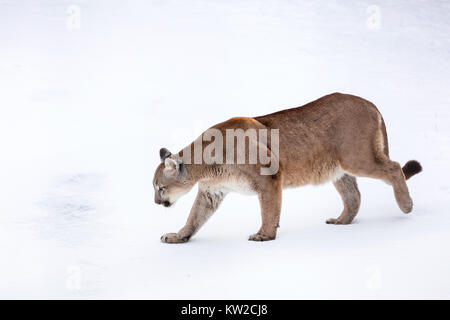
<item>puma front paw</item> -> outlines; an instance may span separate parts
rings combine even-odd
[[[275,236],[270,236],[258,233],[254,234],[249,237],[249,241],[267,241],[274,240],[275,238]]]
[[[179,233],[167,233],[161,237],[161,242],[166,243],[184,243],[188,241],[189,239],[189,237],[181,237],[177,234]]]
[[[352,221],[352,219],[350,218],[344,218],[341,217],[337,218],[330,218],[326,220],[326,224],[344,225],[350,224]]]

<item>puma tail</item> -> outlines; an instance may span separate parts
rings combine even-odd
[[[418,161],[414,160],[409,160],[402,168],[402,170],[405,176],[406,181],[407,180],[411,177],[421,172],[422,171],[422,167],[420,163]]]

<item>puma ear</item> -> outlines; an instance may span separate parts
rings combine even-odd
[[[171,153],[168,149],[164,148],[161,148],[159,152],[161,160],[161,162],[164,162],[170,155],[171,157]]]
[[[182,163],[180,160],[171,158],[166,158],[164,161],[165,166],[164,171],[167,175],[176,176],[180,173],[180,167]]]

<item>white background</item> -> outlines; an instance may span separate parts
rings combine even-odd
[[[217,1],[0,1],[0,298],[289,298],[450,298],[450,181],[450,1]],[[276,241],[260,243],[246,241],[249,235],[259,230],[260,216],[257,198],[232,194],[199,233],[187,245],[160,244],[160,235],[178,230],[184,223],[195,195],[195,189],[169,210],[153,203],[152,176],[159,162],[158,149],[164,146],[176,153],[209,126],[235,116],[256,116],[303,104],[334,91],[359,95],[375,103],[386,120],[392,159],[401,163],[414,158],[421,162],[425,171],[407,182],[415,205],[413,213],[405,216],[396,205],[391,188],[378,180],[358,179],[363,203],[354,224],[347,226],[325,225],[326,218],[339,216],[343,203],[331,184],[284,191],[281,226]]]

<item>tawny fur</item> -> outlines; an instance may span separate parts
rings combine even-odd
[[[386,128],[383,118],[377,109],[371,102],[356,96],[334,93],[297,108],[289,109],[263,116],[251,118],[238,117],[212,126],[225,134],[225,129],[279,129],[279,168],[277,173],[269,176],[259,174],[261,165],[215,164],[185,164],[179,159],[189,149],[193,152],[194,142],[173,156],[165,149],[160,150],[163,162],[156,170],[154,179],[155,193],[155,202],[169,206],[198,183],[199,187],[198,194],[186,224],[178,233],[170,233],[163,236],[161,240],[168,243],[187,242],[216,210],[228,192],[254,193],[258,196],[261,208],[262,225],[258,232],[251,236],[249,240],[262,241],[275,239],[280,218],[282,189],[310,184],[321,184],[332,180],[344,203],[344,210],[338,218],[327,219],[328,224],[350,224],[358,212],[360,204],[360,196],[355,176],[368,177],[382,180],[392,186],[397,203],[403,212],[408,213],[412,210],[412,203],[405,180],[423,169],[417,161],[410,161],[402,169],[398,163],[390,160]],[[269,143],[264,146],[271,153],[271,147]]]

